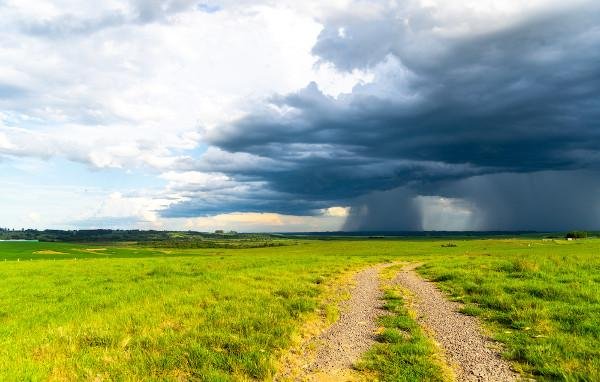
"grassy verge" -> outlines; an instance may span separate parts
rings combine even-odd
[[[441,382],[451,380],[451,372],[443,363],[436,346],[414,319],[414,315],[407,306],[406,302],[408,297],[400,287],[388,281],[399,268],[395,266],[387,269],[383,272],[383,277],[388,280],[384,292],[385,308],[389,314],[380,318],[381,329],[377,339],[378,343],[366,354],[357,366],[359,370],[375,373],[380,381],[422,381]]]
[[[531,375],[540,380],[585,381],[600,381],[600,259],[597,240],[587,240],[572,244],[513,241],[513,248],[498,252],[491,243],[474,253],[464,254],[472,248],[462,243],[456,251],[460,253],[446,258],[442,261],[431,261],[419,270],[422,274],[439,284],[457,300],[465,303],[464,313],[478,316],[484,320],[495,338],[507,345],[505,354],[522,373]]]
[[[317,309],[304,315],[304,321],[298,330],[293,334],[290,347],[284,352],[279,360],[277,370],[274,379],[280,381],[295,381],[301,379],[303,374],[303,368],[308,361],[314,360],[318,345],[316,341],[321,333],[340,318],[340,303],[350,298],[350,291],[353,285],[353,277],[357,269],[351,268],[330,279],[319,278],[317,281],[322,287]]]

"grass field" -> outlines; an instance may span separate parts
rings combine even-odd
[[[480,316],[485,321],[497,340],[507,344],[506,357],[515,361],[520,370],[546,380],[600,381],[600,240],[585,240],[575,242],[521,241],[461,243],[457,248],[448,248],[448,260],[430,262],[421,269],[421,273],[438,283],[458,300],[466,303],[464,313]]]
[[[443,247],[445,240],[305,240],[288,246],[244,249],[191,249],[145,248],[135,245],[92,245],[49,243],[0,243],[0,381],[45,380],[183,380],[192,379],[214,381],[268,379],[274,374],[277,362],[306,317],[320,306],[325,285],[340,273],[383,261],[400,260],[425,262],[419,272],[436,281],[456,299],[466,302],[465,312],[480,316],[497,339],[506,344],[506,356],[523,372],[543,380],[600,380],[600,239],[544,241],[538,239],[492,240],[454,240],[455,247]],[[362,365],[389,381],[398,368],[384,366],[399,360],[418,366],[417,372],[431,372],[431,381],[442,375],[439,369],[428,367],[432,356],[426,339],[405,313],[400,296],[388,291],[388,306],[400,319],[388,319],[380,347],[369,354]],[[394,332],[394,325],[403,325],[413,333],[415,344],[406,344]],[[407,352],[417,349],[414,357],[406,357]]]

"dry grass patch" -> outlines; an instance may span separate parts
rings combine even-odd
[[[67,253],[57,251],[49,250],[42,250],[38,251],[34,251],[33,254],[40,255],[64,255]]]

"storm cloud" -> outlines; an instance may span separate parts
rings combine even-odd
[[[490,23],[485,19],[464,20],[457,16],[458,8],[445,12],[408,1],[396,6],[381,6],[370,13],[339,14],[324,21],[324,27],[313,50],[322,65],[331,64],[341,71],[365,70],[371,72],[374,80],[356,85],[351,92],[334,97],[324,94],[314,82],[295,93],[271,97],[265,104],[233,122],[204,132],[203,140],[226,155],[246,155],[280,164],[276,169],[259,166],[237,166],[221,171],[235,182],[260,184],[261,192],[235,206],[236,210],[310,215],[329,205],[354,205],[347,228],[421,229],[422,220],[406,195],[450,197],[472,201],[479,216],[476,228],[558,229],[577,224],[577,215],[584,226],[598,226],[597,208],[566,208],[553,219],[552,214],[542,215],[538,212],[576,193],[588,205],[598,205],[596,192],[574,192],[595,185],[600,157],[600,6],[592,2],[576,2],[569,6],[550,6]],[[190,216],[231,210],[231,204],[192,198],[165,211],[165,215]],[[375,212],[395,203],[383,190],[404,189],[398,199],[405,217],[390,221]],[[541,186],[530,188],[522,173],[542,180]],[[180,164],[191,169],[202,169],[204,158]],[[366,198],[380,195],[368,203],[371,212],[359,214]],[[572,187],[554,191],[567,181]],[[552,177],[536,174],[552,171]],[[366,220],[353,224],[360,215]],[[520,219],[531,214],[539,218]],[[532,203],[536,208],[522,208]],[[586,169],[585,176],[576,171]],[[489,196],[504,195],[504,199]]]
[[[482,230],[528,230],[532,229],[550,231],[569,229],[600,229],[600,204],[598,198],[600,194],[600,178],[598,172],[582,171],[559,172],[555,171],[543,171],[534,173],[506,174],[494,174],[466,179],[447,185],[444,189],[447,195],[457,196],[477,209],[477,213],[469,217],[474,220],[468,224]]]

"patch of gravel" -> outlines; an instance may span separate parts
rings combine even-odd
[[[308,366],[306,371],[310,373],[317,373],[334,375],[352,368],[353,364],[374,344],[377,327],[377,318],[386,312],[383,309],[382,292],[379,287],[379,271],[387,265],[378,265],[366,269],[356,274],[354,279],[356,284],[352,290],[350,299],[344,302],[341,307],[339,320],[319,336],[317,352],[314,362]]]
[[[518,374],[512,371],[508,362],[502,359],[498,352],[498,344],[482,334],[476,318],[459,313],[462,304],[449,301],[443,293],[432,283],[421,278],[414,270],[418,265],[411,265],[403,268],[394,280],[411,292],[415,298],[410,305],[417,313],[419,323],[432,333],[436,341],[442,348],[449,363],[455,371],[458,381],[518,381]]]

